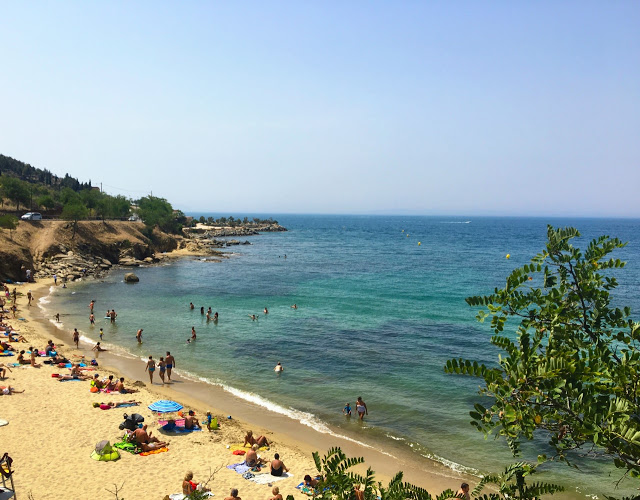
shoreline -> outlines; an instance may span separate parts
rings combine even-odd
[[[404,480],[428,490],[435,495],[449,488],[456,490],[463,481],[476,484],[480,477],[463,473],[436,461],[408,451],[390,442],[384,449],[378,449],[379,443],[369,443],[341,434],[339,429],[332,429],[330,425],[323,422],[329,432],[322,432],[288,415],[280,413],[233,394],[219,385],[195,379],[195,375],[185,376],[179,368],[174,369],[175,384],[162,386],[156,383],[150,388],[142,360],[128,352],[126,357],[122,354],[106,351],[95,358],[101,366],[124,376],[128,379],[144,382],[146,389],[165,398],[177,400],[189,407],[211,412],[223,424],[227,415],[231,415],[233,420],[243,428],[251,428],[268,437],[275,437],[277,441],[303,452],[312,460],[311,452],[318,451],[321,457],[332,447],[338,446],[350,457],[365,457],[363,472],[370,466],[376,473],[376,478],[385,484],[401,469],[404,474]],[[64,343],[70,341],[70,332],[66,335],[47,318],[39,305],[38,310],[40,318],[33,318],[52,330],[50,335]],[[94,356],[88,344],[81,341],[79,351],[89,358]],[[172,255],[173,260],[187,255]]]
[[[232,394],[220,386],[205,382],[191,380],[181,375],[178,367],[176,382],[169,387],[155,384],[150,388],[148,380],[144,380],[139,394],[144,394],[147,399],[174,399],[188,408],[193,408],[200,419],[209,410],[219,421],[223,430],[207,434],[222,435],[216,455],[226,455],[225,465],[237,462],[237,457],[231,458],[222,444],[241,441],[245,431],[250,428],[258,435],[263,434],[276,442],[264,456],[270,460],[272,452],[279,452],[294,475],[294,479],[277,483],[284,496],[291,494],[296,498],[304,498],[295,487],[306,473],[312,474],[315,470],[311,452],[318,451],[321,457],[332,447],[338,446],[350,457],[364,457],[366,463],[353,469],[362,473],[370,466],[376,473],[376,480],[385,485],[401,469],[404,474],[403,480],[425,489],[435,496],[447,489],[456,490],[463,481],[475,486],[480,478],[463,474],[440,463],[404,449],[401,444],[387,443],[361,443],[348,436],[342,436],[329,427],[329,433],[323,433],[291,417],[274,411]],[[26,322],[13,321],[15,327],[27,326],[29,341],[41,346],[30,338],[35,336],[42,345],[51,337],[65,344],[63,352],[68,355],[70,350],[93,358],[90,344],[81,344],[78,350],[71,348],[71,332],[58,328],[44,312],[52,284],[46,281],[21,285],[19,289],[25,293],[29,287],[36,298],[35,307],[27,308],[26,304],[20,308],[20,315],[26,318]],[[99,372],[102,376],[104,372],[127,377],[127,388],[135,381],[147,379],[142,361],[134,355],[130,358],[112,352],[102,352],[96,359],[100,362]],[[216,495],[227,495],[229,486],[239,488],[246,498],[267,498],[271,489],[263,485],[255,485],[236,476],[234,472],[222,469],[211,486]],[[176,492],[185,465],[179,461],[173,478],[158,478],[158,486],[166,494]],[[86,384],[64,384],[83,387],[84,399],[95,400],[95,396],[87,391]],[[555,496],[559,498],[582,498],[580,494],[567,492]],[[146,403],[129,411],[148,415]],[[179,459],[169,451],[161,457],[168,462]],[[113,443],[117,432],[111,426],[107,433]],[[156,498],[156,492],[151,496],[147,490],[140,490],[145,498]],[[205,479],[208,474],[195,472],[198,479]],[[141,476],[148,472],[146,462],[140,471]],[[50,497],[39,494],[33,497],[37,500]],[[129,482],[124,495],[131,496]],[[13,403],[22,395],[16,395],[9,401]],[[20,457],[9,449],[14,459]],[[34,370],[30,368],[21,368],[15,371]],[[233,415],[231,422],[226,419],[227,415]],[[172,443],[185,438],[173,438]],[[22,389],[22,383],[18,381],[17,386]],[[203,469],[191,466],[194,471]],[[25,297],[17,303],[26,302]],[[41,307],[40,299],[46,301]],[[121,399],[115,395],[111,400]]]

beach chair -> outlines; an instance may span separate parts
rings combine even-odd
[[[15,489],[13,479],[13,470],[12,472],[11,467],[13,460],[8,456],[8,452],[4,454],[0,460],[0,475],[2,478],[2,486],[0,489],[0,500],[6,500],[12,498],[17,498],[15,494]]]

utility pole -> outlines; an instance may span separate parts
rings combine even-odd
[[[100,192],[103,193],[102,185],[102,181],[100,184]]]

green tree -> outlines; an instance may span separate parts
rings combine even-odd
[[[4,195],[16,205],[16,210],[19,210],[21,204],[28,204],[30,197],[30,192],[28,188],[28,184],[16,178],[3,176],[1,179],[2,181]]]
[[[611,292],[618,284],[612,270],[623,267],[625,263],[609,257],[610,253],[626,245],[619,240],[605,236],[592,240],[584,251],[574,247],[570,240],[581,235],[575,228],[555,229],[549,226],[546,249],[521,268],[515,269],[506,280],[506,286],[487,296],[469,297],[466,302],[473,307],[486,307],[488,313],[481,309],[477,316],[481,322],[489,316],[494,334],[490,342],[503,351],[495,368],[466,360],[450,360],[444,369],[449,373],[464,374],[485,379],[480,393],[490,398],[492,404],[488,408],[478,403],[470,414],[476,427],[487,435],[495,431],[506,439],[514,455],[519,455],[521,441],[543,433],[554,451],[553,458],[570,463],[572,450],[587,449],[589,455],[602,455],[631,476],[640,474],[640,427],[639,423],[640,369],[640,324],[631,320],[629,308],[611,307]],[[514,333],[503,333],[506,327]]]
[[[88,216],[88,210],[79,200],[75,200],[65,205],[63,208],[61,216],[64,219],[73,221],[73,233],[72,238],[74,238],[77,232],[78,222],[79,220],[84,219]]]
[[[56,208],[57,204],[53,197],[49,194],[45,194],[45,195],[39,197],[36,201],[37,205],[46,209],[47,210],[52,210]]]
[[[171,204],[162,198],[150,196],[139,199],[138,204],[139,208],[138,212],[150,232],[156,225],[162,230],[166,232],[175,233],[179,232],[181,225],[176,221],[176,217],[180,214],[174,214]]]
[[[14,216],[9,214],[5,214],[0,216],[0,228],[4,229],[8,229],[10,233],[10,237],[12,240],[12,231],[18,226],[19,220]]]

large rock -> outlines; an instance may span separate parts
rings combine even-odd
[[[134,283],[139,282],[139,278],[133,273],[126,273],[124,276],[124,282],[127,283]]]

